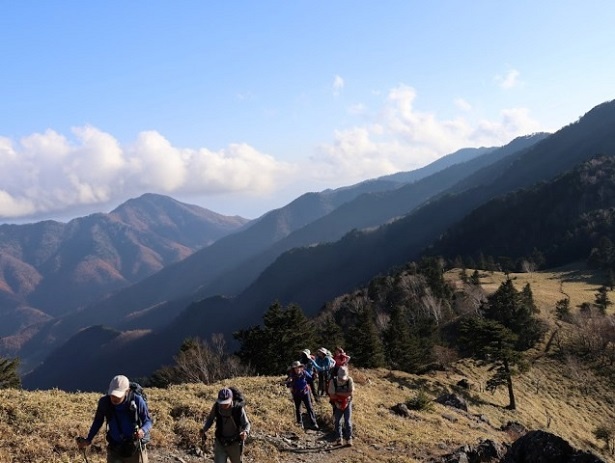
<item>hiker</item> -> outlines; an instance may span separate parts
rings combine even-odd
[[[319,428],[312,406],[309,385],[308,381],[311,379],[311,375],[304,369],[304,365],[298,361],[294,361],[289,368],[289,372],[286,382],[286,386],[291,389],[293,399],[295,407],[296,421],[299,426],[303,428],[303,423],[301,409],[301,404],[304,404],[313,429],[318,430]]]
[[[305,349],[299,352],[301,356],[300,361],[304,366],[305,371],[310,374],[310,378],[311,379],[307,380],[313,399],[317,401],[318,398],[314,384],[316,374],[319,369],[315,361],[314,357],[309,349]]]
[[[349,361],[351,357],[346,353],[342,347],[338,346],[335,350],[334,361],[335,359],[335,364],[332,373],[333,376],[337,375],[338,369],[342,366],[347,366]]]
[[[107,395],[102,396],[99,400],[93,421],[87,437],[77,439],[79,448],[85,451],[106,420],[107,463],[148,463],[146,444],[149,440],[149,434],[153,424],[146,402],[142,396],[132,391],[129,379],[123,375],[117,375],[110,382]]]
[[[316,354],[315,364],[318,372],[318,395],[322,396],[327,394],[329,380],[330,380],[332,368],[335,366],[335,362],[330,351],[323,347],[320,347]]]
[[[352,402],[354,390],[354,385],[353,380],[348,374],[348,370],[347,366],[341,366],[338,370],[337,375],[332,378],[329,384],[328,392],[332,403],[334,407],[334,431],[337,438],[336,444],[342,445],[342,438],[345,439],[347,445],[352,446],[353,433],[352,416]],[[341,423],[342,417],[344,421],[343,429]]]
[[[215,433],[214,456],[214,463],[226,463],[229,458],[231,463],[242,463],[244,441],[250,432],[251,426],[244,407],[245,402],[236,389],[230,388],[224,388],[219,391],[217,400],[213,405],[209,413],[201,430],[201,435],[205,441],[207,432],[215,421],[216,425]]]

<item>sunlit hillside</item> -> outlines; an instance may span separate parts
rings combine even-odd
[[[296,427],[290,394],[283,384],[284,377],[245,377],[210,385],[194,384],[173,387],[167,390],[147,388],[151,411],[155,418],[150,454],[150,462],[191,462],[212,460],[210,440],[205,447],[207,455],[200,454],[199,430],[220,386],[233,384],[244,392],[253,430],[245,449],[244,461],[264,463],[333,462],[366,462],[399,463],[424,462],[452,452],[465,445],[474,446],[486,438],[505,445],[517,438],[519,434],[501,429],[512,421],[528,429],[542,429],[558,435],[580,450],[590,451],[606,461],[614,461],[605,443],[595,437],[594,432],[600,426],[611,426],[615,419],[615,398],[607,380],[579,363],[566,362],[545,352],[546,340],[531,354],[530,370],[514,378],[518,410],[507,410],[508,398],[506,391],[486,392],[484,386],[489,373],[468,360],[457,361],[450,369],[419,376],[395,371],[350,369],[356,384],[354,407],[355,446],[340,448],[333,445],[329,404],[321,399],[316,406],[321,431],[304,431]],[[33,391],[1,390],[0,395],[0,462],[63,463],[84,462],[84,455],[75,446],[75,437],[87,434],[98,396],[91,393],[67,393],[60,391]],[[529,281],[542,317],[548,320],[552,331],[555,327],[554,304],[563,297],[562,291],[570,297],[572,311],[583,302],[592,302],[597,288],[602,283],[578,268],[510,275],[519,289]],[[411,410],[409,418],[398,416],[390,409],[397,404],[417,398],[421,393],[433,400],[425,410]],[[454,392],[467,400],[468,412],[437,403],[434,399],[446,392]],[[85,456],[90,463],[104,463],[104,436],[102,430]],[[486,272],[480,276],[483,287],[489,291],[495,290],[505,275]],[[471,386],[469,390],[460,389],[456,383],[466,378]],[[459,269],[446,275],[452,282],[459,277]]]

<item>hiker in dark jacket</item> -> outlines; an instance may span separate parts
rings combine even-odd
[[[91,444],[93,439],[102,426],[105,420],[107,424],[107,463],[148,463],[148,458],[145,444],[149,439],[149,433],[153,425],[149,412],[147,404],[140,395],[131,392],[129,379],[125,376],[119,374],[111,380],[107,394],[99,399],[93,422],[86,438],[78,438],[78,445],[80,449],[84,449]]]
[[[251,426],[246,413],[243,400],[238,401],[234,401],[234,396],[231,388],[224,388],[219,391],[217,400],[214,404],[205,421],[201,434],[204,438],[207,432],[215,422],[216,422],[214,452],[214,463],[226,463],[229,458],[232,463],[241,463],[243,452],[243,444],[249,433]]]
[[[299,361],[295,361],[290,365],[286,384],[291,390],[295,407],[296,421],[299,426],[303,427],[303,423],[301,411],[301,404],[304,404],[312,425],[313,429],[318,430],[319,428],[312,406],[310,391],[309,380],[313,377],[304,369],[304,365]]]

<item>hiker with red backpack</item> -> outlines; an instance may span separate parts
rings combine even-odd
[[[85,452],[85,448],[91,445],[93,439],[102,426],[106,419],[107,428],[106,439],[108,443],[106,463],[148,463],[146,444],[149,440],[149,434],[153,424],[146,402],[142,394],[134,392],[142,389],[135,383],[131,383],[127,377],[122,375],[117,375],[111,381],[108,389],[108,393],[99,399],[94,418],[87,437],[81,437],[77,439],[78,447]]]
[[[342,347],[339,346],[335,348],[335,353],[333,357],[335,361],[335,364],[333,368],[332,375],[335,376],[338,370],[341,366],[347,366],[349,362],[351,357],[346,353]]]
[[[352,377],[349,376],[347,366],[340,366],[336,376],[332,377],[330,382],[328,391],[331,402],[334,408],[334,431],[337,438],[336,444],[341,445],[344,438],[347,446],[352,446],[353,433],[352,414],[352,402],[354,391],[354,383]],[[341,424],[342,417],[344,421],[343,428]]]
[[[244,407],[245,402],[240,392],[234,388],[224,388],[219,391],[217,399],[209,413],[201,430],[201,434],[203,441],[205,441],[207,432],[215,422],[216,426],[215,432],[214,459],[214,463],[226,463],[229,458],[231,463],[241,463],[243,455],[243,444],[250,432],[251,426]]]

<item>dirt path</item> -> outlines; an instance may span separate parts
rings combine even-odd
[[[392,449],[384,449],[366,445],[355,440],[353,446],[337,445],[335,436],[327,431],[300,430],[294,431],[293,430],[277,435],[268,435],[254,431],[247,443],[243,463],[335,463],[368,462],[372,460],[368,455],[372,452],[391,452],[392,455],[397,453]],[[209,443],[204,453],[198,448],[177,452],[152,449],[149,454],[149,463],[180,463],[213,462],[213,446]],[[276,450],[266,457],[251,455],[250,447],[250,441],[264,441]]]

